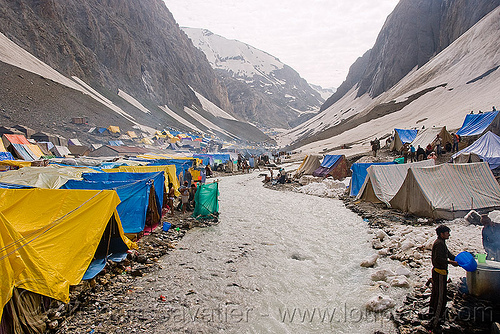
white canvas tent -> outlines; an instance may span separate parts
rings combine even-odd
[[[472,209],[476,210],[500,208],[500,187],[486,162],[465,164],[443,164],[432,167],[410,168],[401,187],[389,204],[394,208],[420,216],[424,216],[439,219],[452,219],[465,216]]]
[[[398,191],[405,180],[408,169],[415,168],[433,166],[435,164],[433,159],[430,159],[414,163],[385,165],[372,165],[367,170],[367,175],[363,184],[356,198],[359,199],[376,203],[384,203],[390,207],[390,201]]]
[[[441,141],[441,147],[444,149],[447,143],[453,144],[453,139],[450,133],[447,131],[445,126],[427,128],[421,131],[419,131],[416,137],[412,143],[413,147],[417,148],[419,146],[425,149],[429,143],[435,148],[433,144],[439,134]]]
[[[321,162],[322,156],[320,155],[307,155],[304,159],[302,163],[297,170],[294,176],[294,177],[299,178],[303,175],[312,175],[315,170],[321,166]]]

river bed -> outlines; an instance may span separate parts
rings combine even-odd
[[[262,178],[253,173],[221,178],[220,183],[220,223],[213,227],[191,229],[179,243],[177,249],[161,259],[160,263],[163,268],[159,273],[140,278],[128,297],[129,309],[122,313],[142,320],[146,326],[135,328],[137,332],[163,333],[175,331],[193,333],[227,332],[232,333],[322,333],[332,331],[336,333],[372,333],[378,330],[388,333],[394,330],[387,314],[368,313],[364,306],[367,300],[380,292],[379,288],[372,284],[366,268],[359,267],[360,262],[374,253],[371,244],[372,237],[366,224],[360,217],[344,207],[341,201],[291,192],[275,191],[262,187]]]

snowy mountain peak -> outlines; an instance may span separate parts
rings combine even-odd
[[[277,58],[252,46],[236,40],[230,40],[204,29],[190,28],[182,28],[197,48],[204,52],[209,62],[228,89],[229,99],[233,106],[235,115],[239,118],[257,125],[262,128],[271,128],[276,127],[289,128],[301,123],[315,115],[324,99],[318,91],[310,86],[295,70],[284,64]]]
[[[242,42],[235,40],[230,40],[215,34],[206,29],[186,28],[182,28],[192,41],[195,46],[205,53],[209,62],[213,68],[222,69],[234,74],[235,77],[244,78],[250,78],[256,75],[264,76],[273,81],[276,79],[271,75],[274,70],[281,69],[285,66],[277,58],[267,53]]]

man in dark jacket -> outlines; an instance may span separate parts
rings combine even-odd
[[[440,225],[436,229],[437,238],[432,247],[432,263],[433,267],[432,272],[432,290],[430,302],[429,313],[435,315],[431,326],[436,327],[443,316],[447,300],[447,285],[448,263],[457,266],[458,264],[455,260],[455,256],[449,252],[445,242],[450,237],[450,228],[444,225]]]
[[[500,261],[500,225],[491,221],[487,214],[481,216],[480,222],[483,226],[482,233],[482,240],[483,246],[487,254],[487,259],[491,260]]]

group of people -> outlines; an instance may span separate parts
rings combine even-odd
[[[188,181],[184,181],[183,185],[177,190],[180,192],[180,197],[181,199],[178,205],[177,209],[181,211],[184,215],[187,210],[192,211],[195,206],[195,196],[197,189],[196,182],[193,182],[190,187]],[[174,202],[176,198],[175,189],[173,183],[169,183],[169,188],[167,198],[167,204],[169,208],[171,215],[174,215],[175,209]]]

